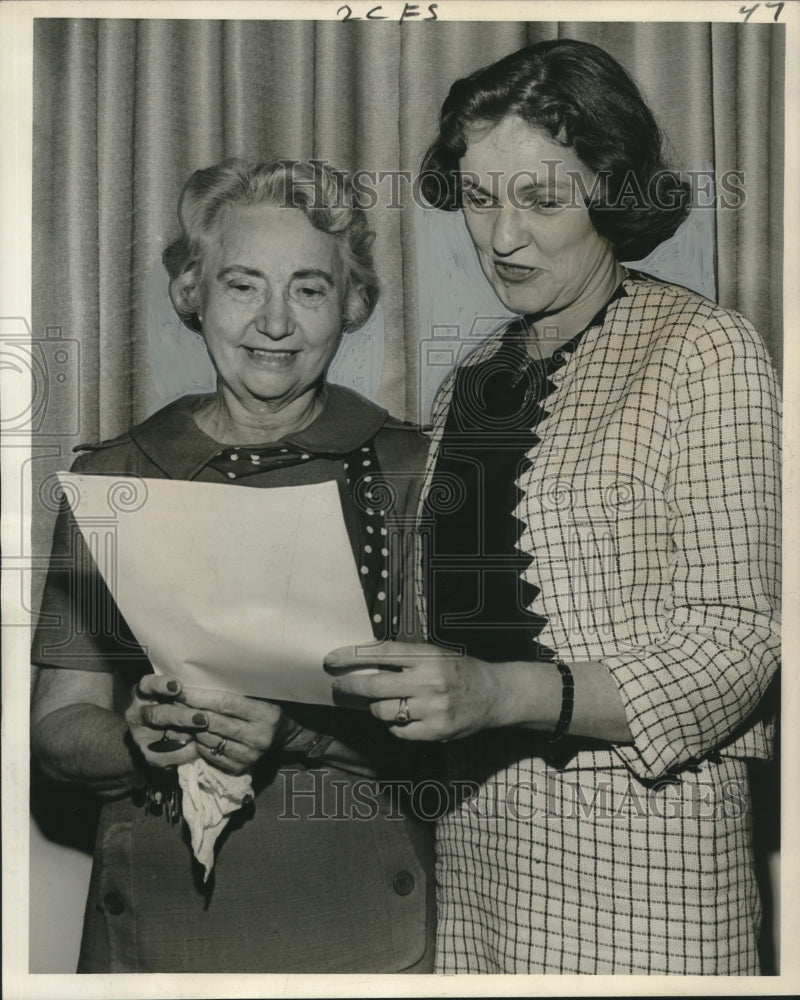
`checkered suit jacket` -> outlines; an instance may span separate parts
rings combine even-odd
[[[549,415],[536,429],[541,442],[529,452],[530,466],[518,483],[524,495],[515,513],[526,525],[519,548],[534,560],[524,577],[542,590],[531,608],[549,619],[539,639],[566,660],[601,660],[618,682],[634,743],[591,757],[599,767],[624,761],[641,778],[656,778],[718,750],[733,757],[769,757],[773,726],[758,715],[759,704],[776,669],[779,654],[780,484],[778,391],[775,375],[759,335],[746,319],[682,288],[631,273],[624,283],[626,295],[610,305],[604,322],[587,330],[574,356],[552,377],[558,390],[544,402]],[[429,487],[453,386],[450,378],[437,399],[426,483]],[[470,366],[491,357],[500,344],[496,337],[466,359]]]

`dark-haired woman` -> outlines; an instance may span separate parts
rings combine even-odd
[[[662,164],[660,132],[634,84],[618,64],[595,46],[564,39],[531,46],[454,84],[442,110],[440,133],[425,161],[437,207],[462,210],[485,274],[503,303],[520,316],[468,358],[443,387],[437,405],[421,528],[429,535],[424,588],[431,645],[385,651],[400,671],[344,677],[337,685],[341,697],[361,697],[400,739],[444,740],[454,798],[439,824],[437,846],[439,922],[437,967],[443,972],[756,974],[760,905],[753,868],[747,760],[771,755],[773,733],[768,692],[778,661],[778,393],[764,346],[747,319],[686,290],[625,269],[619,261],[640,258],[674,232],[687,211],[685,189]],[[341,649],[330,661],[349,662]]]

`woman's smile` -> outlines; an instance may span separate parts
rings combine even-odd
[[[300,352],[297,350],[292,350],[265,348],[257,348],[244,345],[244,349],[251,360],[258,364],[264,365],[270,367],[288,367],[295,357]]]

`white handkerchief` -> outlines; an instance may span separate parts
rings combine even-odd
[[[249,774],[238,776],[229,775],[208,764],[202,758],[178,766],[178,777],[182,793],[182,813],[190,832],[193,854],[205,868],[204,882],[208,879],[214,863],[214,846],[230,815],[242,806],[246,796],[252,795],[252,782]]]

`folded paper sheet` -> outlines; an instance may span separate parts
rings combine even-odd
[[[79,527],[116,603],[157,672],[175,674],[188,685],[221,689],[277,700],[331,704],[331,679],[321,667],[325,653],[341,645],[375,641],[341,509],[337,485],[332,481],[312,485],[266,489],[165,480],[61,474],[59,478]]]

